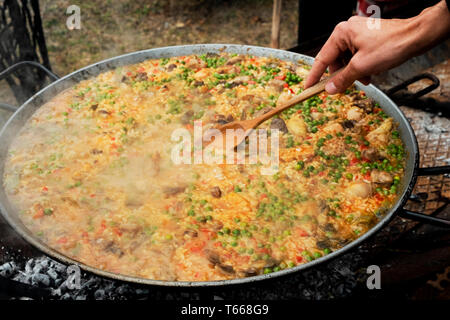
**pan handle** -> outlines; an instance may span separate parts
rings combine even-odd
[[[399,216],[403,218],[425,223],[433,225],[440,227],[449,228],[450,230],[450,221],[444,219],[431,216],[417,212],[411,211],[405,209],[401,209],[399,212]]]
[[[450,221],[445,219],[439,218],[424,214],[404,209],[399,210],[399,216],[409,219],[429,224],[437,226],[446,228],[450,228]],[[423,176],[445,174],[450,174],[450,165],[443,166],[424,168],[420,168],[416,171],[418,176]]]
[[[418,168],[417,173],[418,176],[426,176],[435,175],[446,174],[450,174],[450,165],[448,165],[446,166],[429,167],[423,168]]]
[[[32,67],[36,68],[42,71],[53,81],[59,80],[59,76],[58,76],[47,68],[39,63],[34,61],[21,61],[7,68],[1,72],[0,73],[0,81],[4,79],[14,72],[18,69],[24,67],[22,66]],[[0,108],[5,110],[14,112],[19,108],[17,107],[9,104],[3,103],[0,102]]]
[[[413,83],[425,79],[431,80],[432,82],[431,84],[415,93],[408,95],[408,99],[415,99],[420,97],[428,93],[440,86],[440,80],[434,75],[430,73],[423,73],[412,77],[393,87],[386,91],[386,94],[391,97],[395,93],[403,89],[407,89],[408,86]]]

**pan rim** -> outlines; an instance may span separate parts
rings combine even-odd
[[[29,243],[45,254],[67,265],[77,265],[83,270],[108,278],[140,284],[169,287],[209,287],[245,284],[284,276],[305,270],[331,260],[346,253],[359,245],[375,234],[388,223],[403,206],[412,190],[415,183],[419,157],[417,139],[409,122],[398,106],[385,94],[372,84],[365,86],[356,81],[358,88],[369,89],[375,92],[394,107],[404,123],[408,136],[412,138],[413,167],[409,181],[404,181],[405,187],[402,194],[398,195],[397,202],[392,206],[381,220],[363,235],[335,251],[327,255],[307,263],[283,270],[271,273],[249,277],[215,281],[168,281],[143,278],[109,272],[84,264],[65,255],[50,247],[33,236],[23,224],[16,222],[8,212],[4,204],[0,200],[0,210],[2,215],[12,228],[16,232]],[[272,53],[282,59],[280,56],[285,55],[295,57],[295,61],[301,60],[311,64],[314,58],[301,54],[278,49],[267,48],[263,47],[233,44],[194,44],[190,45],[171,46],[137,51],[106,59],[92,64],[77,70],[48,85],[29,98],[8,120],[0,132],[0,141],[16,116],[36,99],[51,88],[55,87],[64,82],[70,82],[72,78],[84,72],[101,66],[110,69],[107,64],[111,62],[120,62],[132,57],[144,56],[143,60],[137,60],[131,63],[125,63],[124,65],[140,62],[152,58],[144,55],[151,55],[152,53],[186,51],[184,55],[195,54],[196,49],[205,52],[216,52],[220,51],[229,52],[238,51],[242,53],[246,52],[250,54],[254,51],[262,51],[267,52],[266,57]],[[177,54],[169,54],[164,56],[180,56]],[[104,69],[97,73],[105,72]],[[0,181],[4,181],[2,175]]]

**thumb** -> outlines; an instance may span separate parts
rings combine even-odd
[[[360,73],[355,69],[353,60],[353,58],[345,68],[336,75],[329,80],[325,86],[325,90],[330,94],[334,94],[344,92],[348,87],[352,85],[354,81],[362,77]]]

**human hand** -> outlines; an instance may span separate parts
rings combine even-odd
[[[418,16],[408,19],[380,19],[379,28],[372,26],[367,18],[357,16],[351,17],[348,21],[339,23],[317,56],[306,81],[305,87],[309,87],[316,83],[327,68],[331,73],[345,65],[343,60],[347,54],[352,56],[342,71],[327,82],[326,91],[331,94],[342,92],[356,80],[366,84],[370,84],[370,76],[387,70],[400,64],[412,57],[421,54],[446,38],[450,31],[450,14],[444,0],[436,5],[426,9]]]

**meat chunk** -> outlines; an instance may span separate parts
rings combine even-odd
[[[392,129],[393,125],[393,119],[391,118],[387,118],[389,119],[384,120],[382,124],[376,129],[372,131],[367,134],[366,138],[372,145],[377,146],[385,146],[388,144],[389,140],[390,133]]]
[[[236,87],[237,86],[241,85],[245,83],[249,83],[247,82],[251,80],[252,79],[248,76],[239,76],[235,78],[234,78],[232,82],[231,82],[229,87],[232,88]]]
[[[353,103],[353,105],[364,110],[366,113],[371,112],[375,104],[375,103],[372,99],[368,98],[367,99],[363,99],[355,100]]]
[[[173,196],[178,194],[184,192],[187,186],[176,186],[174,187],[165,187],[163,190],[164,194],[167,196]]]
[[[121,78],[121,82],[127,84],[131,84],[132,81],[131,81],[130,77],[126,76],[124,76]]]
[[[218,264],[217,266],[224,272],[230,274],[234,274],[235,272],[234,268],[231,266],[230,265]]]
[[[225,117],[225,116],[220,114],[218,115],[217,116],[217,120],[216,122],[220,124],[224,124],[234,121],[234,117],[231,114]]]
[[[223,223],[221,221],[215,220],[214,221],[210,223],[213,230],[218,231],[220,231],[223,227]]]
[[[189,238],[194,238],[198,236],[198,235],[197,231],[196,231],[192,229],[189,229],[185,230],[183,234],[186,236],[191,237]]]
[[[380,184],[389,184],[393,182],[393,180],[392,176],[388,173],[384,171],[378,170],[374,169],[376,170],[372,170],[371,175],[370,174],[372,182]]]
[[[175,64],[170,64],[169,66],[168,64],[167,71],[171,72],[172,71],[176,68],[177,68],[177,65]]]
[[[272,130],[276,129],[283,133],[288,133],[288,129],[286,125],[286,124],[283,119],[279,118],[273,118],[270,127]]]
[[[102,150],[94,148],[94,150],[93,148],[90,152],[95,155],[102,154],[103,152]]]
[[[106,110],[102,109],[101,109],[97,111],[99,114],[106,116],[110,114],[110,112]]]
[[[344,130],[343,127],[340,123],[334,122],[329,124],[328,124],[323,128],[324,132],[331,134],[335,134],[341,132],[341,134]]]
[[[323,240],[319,240],[316,242],[316,246],[320,249],[322,250],[328,248],[328,250],[331,246],[332,248],[332,243],[329,239],[325,239]]]
[[[284,88],[285,82],[281,80],[275,79],[273,79],[268,82],[268,85],[275,89],[278,92],[282,92]]]
[[[220,261],[220,256],[214,251],[207,249],[205,249],[204,253],[209,262],[213,264],[213,265],[220,264],[221,260]]]
[[[236,56],[232,58],[227,61],[226,65],[233,65],[242,61],[243,59],[243,57],[241,56]]]
[[[371,161],[373,161],[382,160],[383,158],[379,153],[377,149],[370,147],[367,149],[362,151],[362,155],[364,159],[365,158]]]
[[[344,120],[342,124],[343,124],[344,128],[349,129],[350,129],[354,128],[356,121],[354,120]]]
[[[120,247],[113,241],[109,241],[103,248],[104,251],[110,253],[111,253],[119,257],[119,258],[123,256],[124,254],[124,253]]]
[[[220,187],[216,186],[211,189],[211,195],[216,198],[220,198],[222,194]]]
[[[372,192],[372,188],[370,183],[362,182],[364,181],[358,181],[360,182],[355,182],[351,184],[350,185],[346,191],[346,194],[351,197],[353,197],[366,198],[370,196]]]
[[[147,73],[143,72],[138,72],[140,73],[137,73],[136,77],[136,81],[147,81],[148,79]]]
[[[356,107],[351,107],[347,112],[347,114],[346,115],[348,120],[353,120],[358,121],[362,119],[364,114],[364,113],[360,108]]]
[[[255,276],[259,273],[258,272],[255,268],[249,267],[251,268],[246,269],[242,271],[243,273],[246,277]]]
[[[195,58],[191,59],[190,59],[188,63],[186,65],[187,68],[192,69],[198,69],[206,67],[206,63],[202,60]]]
[[[287,121],[286,125],[290,133],[291,133],[296,136],[301,137],[302,137],[306,136],[307,132],[307,127],[303,119],[299,117],[295,116],[293,116]]]
[[[188,110],[182,115],[180,119],[181,123],[185,125],[190,123],[194,115],[194,111],[192,110]]]

